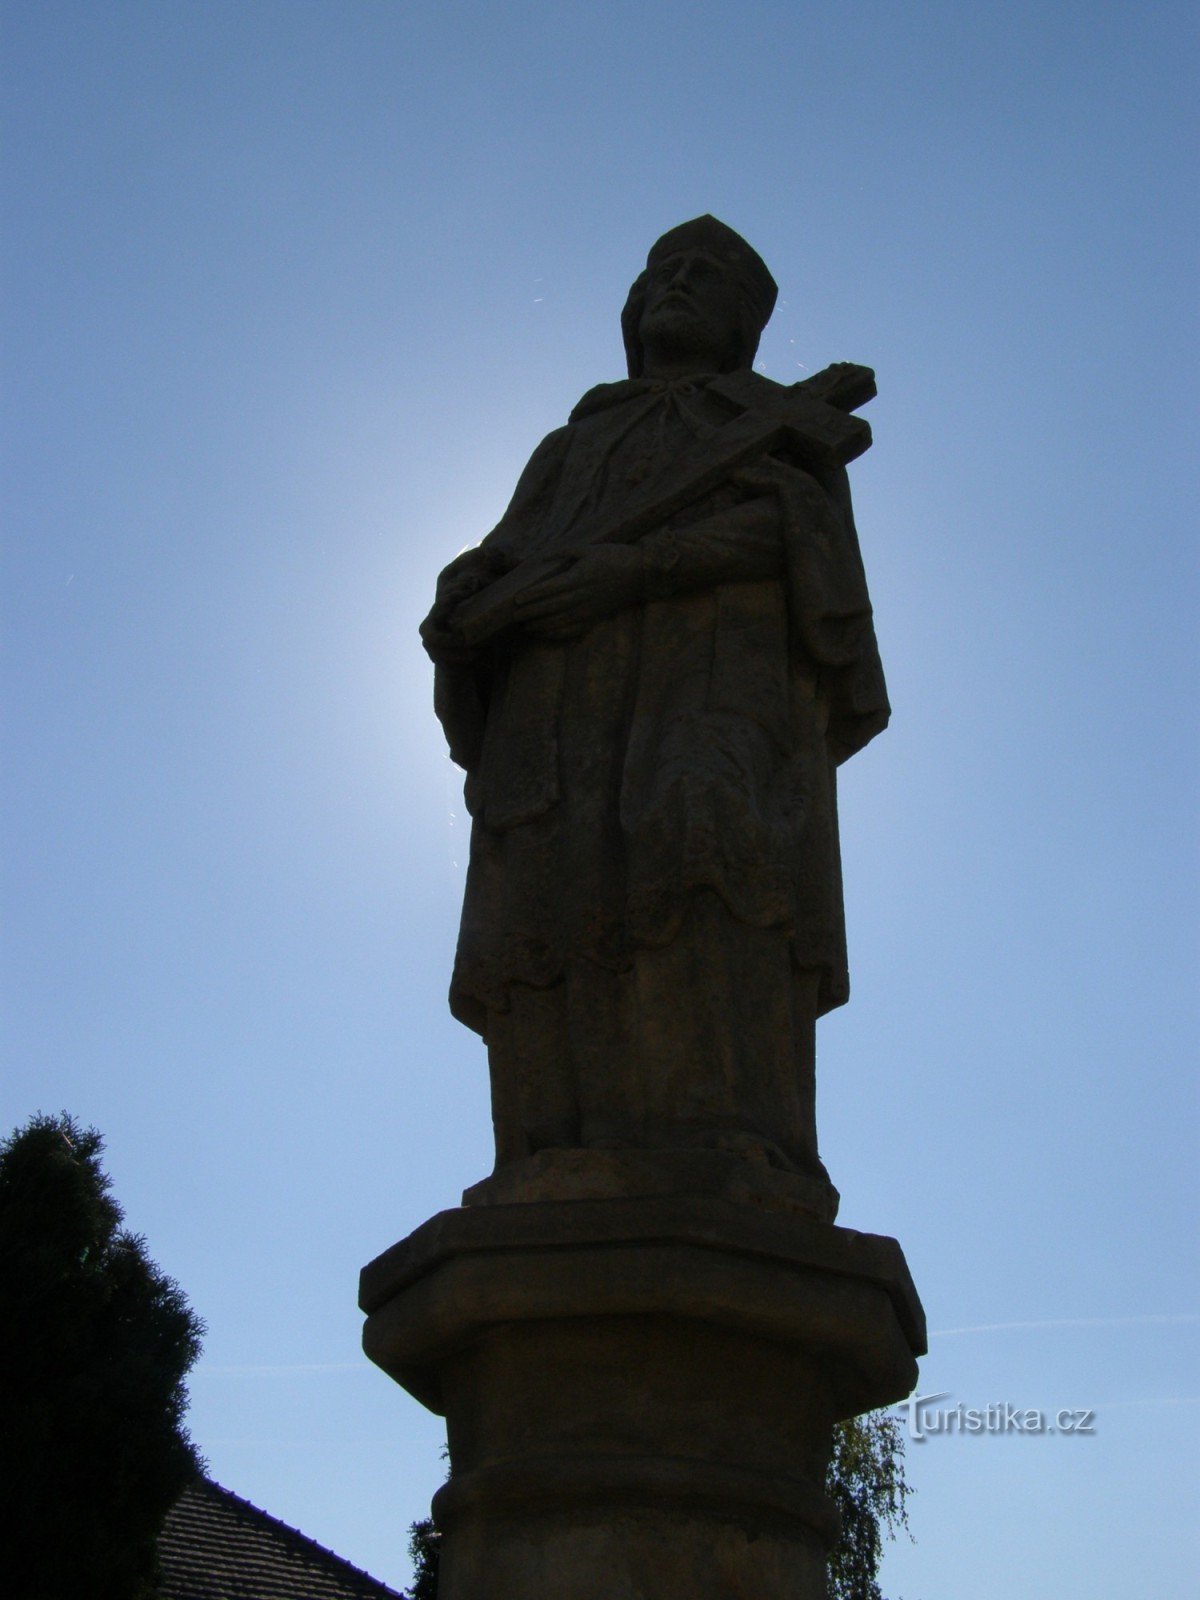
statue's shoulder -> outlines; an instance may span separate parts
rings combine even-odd
[[[596,384],[584,394],[570,413],[568,427],[607,411],[629,400],[644,396],[652,386],[644,379],[624,379]]]
[[[570,424],[565,424],[553,430],[542,439],[532,454],[527,468],[543,467],[554,462],[564,454],[570,435]]]

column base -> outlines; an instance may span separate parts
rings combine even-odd
[[[443,1532],[440,1600],[725,1600],[740,1593],[758,1600],[798,1600],[825,1595],[825,1558],[837,1521],[823,1488],[834,1421],[904,1398],[916,1383],[916,1356],[925,1349],[923,1314],[898,1244],[796,1215],[710,1197],[662,1196],[484,1205],[441,1213],[363,1270],[364,1347],[370,1357],[421,1402],[446,1416],[453,1476],[435,1498],[435,1518]]]

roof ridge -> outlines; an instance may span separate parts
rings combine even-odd
[[[212,1491],[242,1512],[277,1529],[301,1547],[296,1553],[306,1557],[314,1556],[347,1572],[375,1587],[381,1594],[403,1600],[401,1593],[295,1527],[221,1484],[204,1472],[187,1487],[202,1491]]]

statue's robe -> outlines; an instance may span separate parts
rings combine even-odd
[[[435,698],[455,760],[465,767],[473,840],[450,1004],[456,1016],[488,1039],[500,1163],[547,1146],[753,1144],[785,1167],[816,1167],[811,1055],[814,1017],[848,998],[848,982],[836,813],[835,767],[886,725],[888,709],[844,469],[813,472],[769,456],[733,473],[727,484],[641,540],[651,598],[603,618],[565,644],[515,631],[463,658],[438,662]],[[618,516],[632,495],[683,450],[730,419],[719,378],[682,381],[631,380],[594,388],[533,455],[504,517],[482,546],[497,571],[577,544],[573,529]],[[723,529],[717,512],[765,496],[775,511],[754,534]],[[780,387],[755,376],[751,386],[767,407]]]

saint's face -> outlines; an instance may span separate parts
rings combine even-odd
[[[700,249],[677,252],[657,262],[648,270],[643,311],[638,331],[649,362],[659,355],[673,361],[686,356],[705,366],[721,368],[737,350],[742,336],[742,291],[735,275],[720,259]]]

